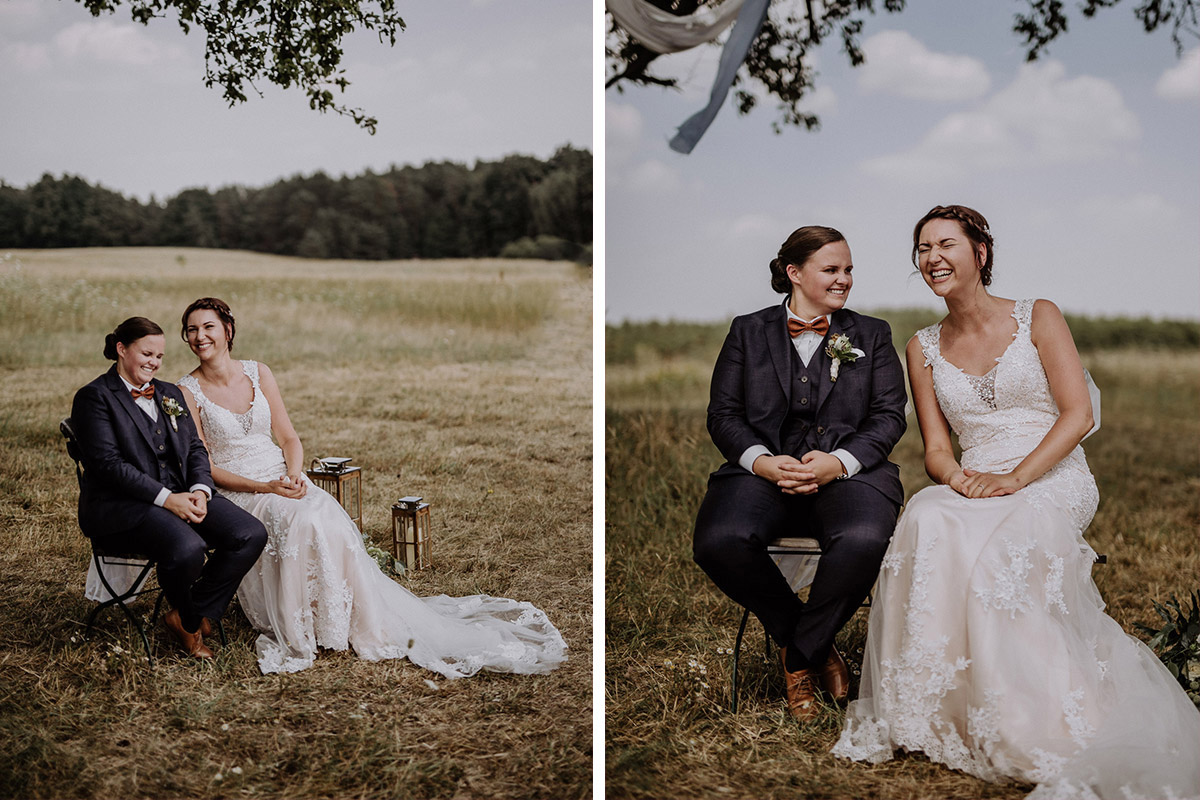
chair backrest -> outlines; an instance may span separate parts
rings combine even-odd
[[[60,421],[60,430],[66,441],[66,448],[68,454],[74,462],[77,477],[77,481],[82,491],[83,485],[83,477],[82,456],[78,440],[72,426],[70,417],[67,417]]]

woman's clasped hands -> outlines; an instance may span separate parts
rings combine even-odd
[[[946,482],[952,489],[965,497],[972,498],[981,498],[996,497],[1013,494],[1023,486],[1022,482],[1012,473],[997,473],[979,472],[969,469],[960,469],[951,475]]]
[[[753,465],[754,473],[774,483],[785,493],[802,495],[815,493],[819,488],[844,474],[845,470],[840,459],[830,454],[815,450],[804,454],[800,460],[788,455],[778,456],[763,455],[756,459]]]
[[[301,499],[307,494],[307,482],[301,474],[295,475],[285,475],[266,483],[266,491],[275,494],[292,499]]]

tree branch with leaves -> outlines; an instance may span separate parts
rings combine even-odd
[[[880,11],[899,14],[905,10],[906,0],[826,0],[822,2],[791,0],[772,3],[766,20],[736,76],[734,100],[739,114],[747,114],[757,106],[761,95],[775,99],[778,116],[771,124],[777,134],[788,126],[819,129],[819,118],[800,105],[815,87],[817,74],[811,65],[811,54],[830,38],[839,42],[852,67],[866,62],[859,40],[867,19]],[[621,92],[626,84],[678,88],[679,77],[655,72],[651,69],[660,54],[638,43],[609,13],[607,17],[606,66],[606,87]],[[1049,45],[1068,30],[1070,20],[1061,0],[1016,0],[1026,10],[1015,15],[1012,31],[1022,39],[1029,62],[1048,52]],[[1198,38],[1197,0],[1140,0],[1133,12],[1147,34],[1170,25],[1177,56],[1182,55],[1187,37]],[[702,7],[716,4],[716,0],[645,0],[657,8],[683,17]],[[1118,4],[1123,0],[1080,0],[1078,10],[1087,18]]]
[[[350,84],[341,65],[343,53],[342,40],[348,34],[359,29],[375,32],[381,44],[395,45],[396,35],[406,27],[392,0],[77,0],[95,16],[116,12],[122,5],[129,9],[133,20],[147,26],[150,20],[175,16],[185,35],[197,29],[205,33],[205,87],[220,86],[230,106],[247,101],[249,90],[261,96],[258,84],[265,81],[286,89],[296,85],[304,90],[313,110],[348,116],[358,125],[374,135],[379,121],[361,108],[351,108],[339,102],[334,90],[340,95]]]

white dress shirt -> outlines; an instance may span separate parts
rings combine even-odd
[[[806,368],[825,337],[810,330],[792,338],[792,343]],[[830,453],[842,463],[846,479],[856,474],[863,468],[860,462],[846,450],[840,448]],[[770,449],[761,444],[749,446],[739,459],[739,465],[748,471],[753,472],[752,466],[755,460],[762,455],[772,456]],[[785,305],[788,319],[795,319],[811,324],[821,317],[815,317],[810,320],[802,320]],[[823,315],[827,323],[831,323],[830,315]]]
[[[133,399],[135,403],[156,424],[158,420],[158,411],[157,406],[153,399],[148,397],[138,397]],[[160,507],[164,506],[166,500],[172,492],[164,486],[154,500],[154,504]],[[202,483],[192,484],[189,491],[202,491],[210,500],[212,496],[212,488]],[[147,382],[140,387],[135,387],[118,373],[118,376],[128,391],[132,393],[134,389],[143,390],[151,384]]]

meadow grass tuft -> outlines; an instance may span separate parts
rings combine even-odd
[[[739,712],[730,714],[730,656],[741,612],[691,561],[691,534],[708,475],[723,460],[704,429],[709,377],[727,325],[628,324],[617,330],[606,368],[606,599],[606,794],[611,798],[1018,798],[1033,788],[1022,784],[989,784],[939,766],[917,754],[875,766],[850,763],[830,756],[844,713],[828,708],[816,724],[800,727],[787,718],[777,657],[765,658],[762,627],[751,621],[743,647]],[[1102,495],[1099,510],[1085,538],[1110,561],[1092,571],[1110,614],[1131,634],[1135,622],[1155,622],[1152,602],[1195,589],[1200,566],[1200,350],[1085,349],[1083,359],[1103,392],[1102,428],[1083,444]],[[912,416],[909,429],[893,453],[908,496],[930,483],[924,473],[919,432]],[[852,663],[860,662],[867,612],[860,611],[838,637],[838,645]],[[898,345],[938,316],[917,311],[889,316]]]
[[[570,264],[538,262],[315,262],[254,254],[165,249],[20,251],[0,265],[0,542],[0,797],[41,798],[86,797],[591,797],[591,274]],[[364,529],[376,545],[390,546],[390,505],[399,495],[419,494],[432,503],[433,567],[398,579],[418,595],[483,593],[529,600],[546,611],[570,645],[569,661],[547,677],[488,674],[448,682],[405,661],[365,662],[348,652],[323,651],[313,668],[293,675],[261,676],[254,658],[254,634],[235,603],[224,619],[230,642],[208,666],[180,657],[160,629],[150,633],[157,666],[147,667],[138,637],[115,613],[102,617],[92,641],[83,639],[83,623],[93,604],[81,597],[90,550],[76,523],[76,480],[57,428],[77,388],[109,367],[100,354],[104,334],[130,314],[150,315],[168,331],[163,379],[176,380],[196,363],[177,335],[179,314],[189,301],[208,294],[228,299],[239,322],[234,354],[271,365],[308,456],[350,455],[363,470]]]

